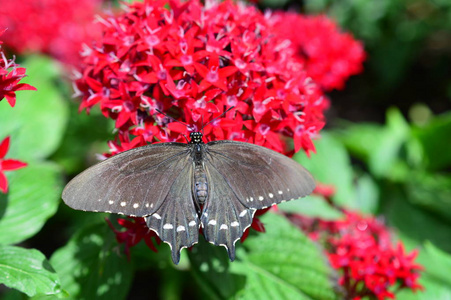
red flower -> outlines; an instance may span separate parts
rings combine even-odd
[[[26,90],[36,90],[36,88],[28,84],[23,83],[19,83],[25,76],[25,68],[21,68],[16,65],[13,60],[8,60],[5,56],[0,47],[0,101],[6,98],[11,107],[15,107],[16,97],[15,91]],[[0,31],[0,36],[2,33]]]
[[[346,289],[349,298],[362,297],[367,296],[379,299],[395,298],[394,289],[410,288],[414,291],[423,288],[417,281],[423,268],[414,262],[418,252],[414,251],[407,255],[401,243],[394,247],[391,242],[391,236],[387,228],[379,221],[372,217],[366,217],[352,212],[344,211],[346,219],[338,221],[326,221],[304,217],[297,215],[290,215],[289,218],[316,240],[323,244],[333,268],[340,270],[342,276],[338,282]]]
[[[92,22],[96,13],[100,8],[102,0],[24,0],[20,1],[0,0],[1,13],[0,24],[0,28],[7,28],[4,37],[5,43],[17,53],[21,54],[27,52],[39,52],[47,54],[65,63],[72,64],[76,64],[80,61],[79,54],[82,49],[83,43],[92,38],[99,36],[98,25]]]
[[[153,238],[158,245],[162,242],[156,233],[148,228],[144,218],[133,217],[132,216],[130,220],[124,219],[117,219],[118,224],[127,230],[123,231],[116,230],[112,223],[109,219],[106,219],[107,223],[114,232],[116,236],[117,242],[125,245],[125,253],[130,260],[130,248],[138,244],[143,239],[149,248],[155,252],[158,252],[154,245],[152,239]]]
[[[146,1],[129,5],[123,14],[102,20],[103,36],[85,52],[84,65],[75,83],[78,95],[82,96],[81,108],[89,110],[95,105],[99,105],[104,115],[115,120],[119,135],[139,135],[148,143],[174,141],[185,141],[184,135],[188,135],[188,129],[156,114],[156,108],[199,129],[210,120],[223,112],[225,107],[236,106],[236,110],[230,111],[221,119],[205,127],[204,131],[206,140],[231,139],[251,142],[290,155],[303,148],[307,153],[315,149],[311,141],[324,125],[323,113],[329,104],[317,85],[310,79],[299,60],[284,44],[285,39],[277,36],[267,18],[254,8],[236,4],[230,1],[219,3],[209,2],[207,7],[196,1],[181,2],[175,1]],[[294,149],[289,147],[286,138],[294,138]]]
[[[13,159],[4,159],[9,148],[10,138],[8,135],[0,144],[0,191],[4,193],[8,192],[8,184],[7,179],[4,173],[2,172],[7,171],[11,171],[19,169],[24,167],[28,165],[27,164],[17,160]]]
[[[309,76],[325,90],[342,89],[349,76],[357,74],[361,72],[363,68],[362,64],[366,57],[362,43],[354,39],[350,33],[342,33],[339,29],[334,21],[323,15],[317,16],[305,16],[290,12],[277,12],[272,16],[271,20],[279,34],[290,40],[292,50],[304,65]]]

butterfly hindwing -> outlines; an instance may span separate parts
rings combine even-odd
[[[163,202],[169,192],[170,185],[186,165],[186,160],[189,156],[189,149],[186,144],[176,143],[165,143],[146,146],[120,153],[87,169],[70,181],[64,189],[62,197],[65,203],[73,208],[88,211],[100,211],[118,213],[131,216],[144,216],[152,214]]]
[[[167,183],[170,187],[169,192],[160,207],[151,215],[145,218],[148,227],[156,232],[161,239],[170,245],[172,254],[172,259],[175,264],[178,264],[180,257],[180,252],[182,248],[189,247],[198,242],[199,226],[199,219],[195,207],[191,191],[192,181],[192,164],[190,160],[186,158],[185,168],[176,174],[178,175],[172,183]]]
[[[201,219],[203,233],[207,241],[215,245],[221,245],[226,247],[229,255],[230,260],[234,261],[235,255],[235,242],[240,239],[243,233],[251,224],[255,209],[249,209],[238,199],[232,188],[218,170],[206,161],[205,166],[209,180],[209,197],[203,208]]]
[[[233,141],[216,141],[207,143],[205,159],[215,167],[234,192],[236,196],[246,207],[256,209],[262,209],[281,202],[301,198],[311,193],[315,187],[315,183],[311,174],[299,164],[287,157],[281,154],[266,148],[252,144]]]

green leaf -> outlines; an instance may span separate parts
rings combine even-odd
[[[39,91],[21,91],[18,95],[16,105],[13,109],[9,107],[7,101],[0,101],[0,122],[1,134],[0,139],[7,135],[11,135],[14,142],[11,145],[9,153],[14,153],[14,158],[25,161],[29,161],[33,159],[41,159],[47,157],[56,150],[60,143],[64,132],[68,113],[67,104],[54,81],[60,78],[59,66],[49,58],[34,56],[25,61],[22,66],[27,68],[27,76],[23,81],[28,83],[36,87]]]
[[[420,206],[445,218],[446,220],[451,221],[451,210],[449,209],[451,206],[451,177],[438,174],[432,174],[424,172],[412,172],[406,185],[407,196],[410,202],[416,205]]]
[[[447,151],[449,148],[449,141],[451,134],[451,113],[447,113],[433,119],[428,125],[422,128],[418,127],[414,129],[414,134],[421,144],[424,151],[423,152],[429,169],[435,170],[444,169],[451,166],[451,151]]]
[[[359,124],[345,123],[345,130],[336,130],[337,136],[342,142],[346,147],[351,154],[364,162],[368,163],[370,157],[372,152],[380,145],[383,138],[384,132],[383,127],[379,125],[367,123],[368,124]]]
[[[51,257],[50,261],[60,277],[62,286],[70,295],[71,299],[125,299],[127,295],[133,275],[133,267],[124,255],[120,256],[118,247],[112,231],[104,223],[100,223],[81,230],[69,241],[67,245],[55,252]]]
[[[16,289],[26,294],[31,297],[40,294],[58,294],[62,292],[58,276],[48,261],[42,253],[34,249],[26,249],[14,246],[0,245],[0,283],[4,284],[9,287]]]
[[[230,263],[227,253],[224,247],[220,247],[212,245],[205,241],[203,237],[200,237],[198,245],[197,243],[188,254],[191,262],[192,272],[197,282],[208,299],[231,299],[239,290],[243,289],[245,281],[245,276],[234,274],[230,272],[230,265],[236,262]],[[237,241],[237,248],[241,247],[240,243]]]
[[[382,197],[385,201],[384,211],[390,226],[397,228],[405,238],[415,242],[416,245],[420,245],[427,240],[429,240],[437,246],[446,251],[451,252],[451,226],[443,220],[427,212],[416,207],[409,203],[402,191],[398,189],[391,188],[384,191]]]
[[[243,244],[248,250],[247,254],[242,250],[237,256],[239,260],[230,264],[230,272],[247,277],[245,287],[238,293],[237,298],[248,299],[339,299],[338,291],[334,289],[336,282],[333,278],[333,273],[321,252],[320,248],[311,241],[283,217],[268,212],[262,219],[265,224],[266,232],[251,236]]]
[[[392,108],[387,111],[387,124],[384,130],[383,136],[379,144],[370,152],[369,165],[372,174],[379,177],[387,177],[398,180],[406,175],[400,167],[402,168],[402,166],[399,162],[401,148],[410,136],[410,130],[409,126],[398,109]],[[395,173],[398,178],[393,178]]]
[[[333,198],[335,203],[349,207],[354,208],[356,207],[355,198],[355,191],[353,185],[353,171],[351,167],[350,160],[346,150],[339,140],[326,132],[322,132],[321,139],[315,141],[316,155],[312,155],[310,159],[299,153],[294,156],[294,159],[300,163],[313,174],[315,180],[324,184],[333,184],[336,188],[336,193]]]
[[[358,176],[356,184],[356,200],[359,211],[365,213],[369,213],[374,214],[377,212],[379,201],[379,197],[380,195],[378,186],[371,176],[365,173]]]
[[[0,194],[0,244],[11,244],[20,242],[32,236],[40,230],[47,219],[54,215],[59,204],[62,187],[61,175],[58,166],[52,163],[30,163],[28,166],[22,169],[7,173],[9,184],[9,192],[6,194]]]
[[[327,204],[324,198],[316,195],[311,195],[307,197],[296,201],[290,201],[279,204],[276,206],[282,211],[290,213],[296,213],[311,217],[315,217],[320,218],[324,220],[336,220],[342,218],[342,213],[338,210]]]

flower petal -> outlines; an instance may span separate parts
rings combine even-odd
[[[6,176],[5,177],[4,173],[0,172],[0,191],[3,191],[1,192],[6,193],[8,189],[8,184]]]
[[[7,152],[8,152],[10,140],[10,136],[7,136],[0,144],[0,159],[4,158]]]
[[[0,169],[4,171],[10,171],[19,169],[27,166],[27,163],[22,162],[18,160],[12,159],[8,159],[0,162]]]

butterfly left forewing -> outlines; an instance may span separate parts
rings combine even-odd
[[[281,154],[266,148],[252,144],[233,141],[215,141],[207,144],[206,151],[205,160],[215,167],[224,179],[232,189],[236,196],[246,207],[256,209],[262,209],[281,202],[300,198],[309,194],[313,191],[315,184],[313,178],[308,171],[299,164],[291,159]]]

